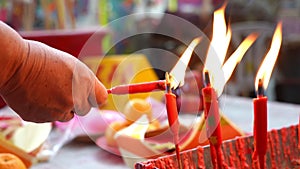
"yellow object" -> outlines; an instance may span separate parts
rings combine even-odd
[[[26,169],[26,167],[24,163],[23,163],[21,159],[14,155],[9,153],[0,153],[0,169]]]
[[[158,78],[152,67],[148,61],[145,55],[139,54],[133,54],[129,55],[119,55],[105,56],[104,58],[98,57],[88,57],[81,60],[92,70],[107,89],[120,85],[135,83],[155,81],[159,79]],[[158,100],[161,100],[163,96],[163,92],[155,92],[134,94],[126,95],[128,94],[122,95],[115,95],[109,94],[107,104],[100,108],[105,109],[116,110],[122,112],[124,109],[127,102],[131,99],[136,98],[140,98],[144,99],[150,96]]]
[[[152,119],[152,109],[151,104],[144,99],[136,98],[130,100],[129,101],[126,105],[124,109],[124,111],[122,111],[126,118],[130,123],[132,123],[139,119],[142,115],[146,114],[149,121],[153,120]]]
[[[32,153],[33,152],[38,153],[39,148],[42,146],[48,137],[50,133],[52,128],[52,124],[50,123],[40,123],[24,122],[23,126],[17,128],[12,136],[11,141],[14,145],[28,153]]]
[[[117,143],[115,139],[114,138],[115,135],[118,131],[123,129],[129,126],[130,124],[127,122],[116,121],[114,122],[113,122],[106,128],[105,135],[107,145],[114,147],[118,146],[117,145]]]
[[[178,0],[168,0],[168,10],[171,12],[176,12],[178,9]]]
[[[55,0],[56,5],[57,9],[57,14],[58,24],[58,28],[60,29],[64,29],[65,27],[65,6],[64,1],[59,0]]]
[[[99,4],[98,8],[99,6],[99,13],[98,11],[99,17],[98,15],[100,25],[104,25],[108,24],[109,18],[108,5],[108,1],[106,0],[100,0],[98,6]]]
[[[187,140],[186,140],[182,143],[180,143],[180,149],[182,150],[186,150],[190,149],[195,148],[200,145],[207,145],[209,144],[208,139],[206,134],[205,121],[204,114],[202,114],[202,115],[195,123]],[[220,109],[220,118],[221,116],[220,123],[222,140],[226,140],[233,139],[238,136],[243,136],[244,134],[240,129],[223,114],[222,114]]]

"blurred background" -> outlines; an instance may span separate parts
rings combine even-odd
[[[159,58],[154,58],[153,53],[149,52],[144,53],[151,64],[165,63],[163,58],[167,58],[169,54],[180,56],[186,47],[184,42],[193,40],[186,29],[185,25],[177,25],[169,20],[164,20],[167,14],[175,15],[191,23],[201,30],[207,37],[211,38],[213,12],[223,4],[223,0],[0,0],[0,19],[8,24],[16,30],[25,38],[41,41],[51,46],[65,51],[81,59],[87,56],[129,54],[152,48],[170,51]],[[250,49],[236,70],[226,87],[225,94],[249,97],[255,96],[253,81],[257,70],[268,48],[276,25],[281,20],[283,24],[283,42],[279,57],[267,91],[268,99],[293,103],[300,103],[300,71],[298,67],[300,63],[300,0],[283,0],[279,1],[267,0],[228,0],[226,8],[226,19],[232,29],[232,39],[228,55],[235,49],[246,35],[254,31],[260,32],[260,37]],[[159,34],[137,34],[112,45],[113,39],[121,32],[141,30],[155,30],[162,28],[168,29],[181,37],[183,41]],[[135,13],[147,14],[130,22],[112,27],[104,26],[117,19]],[[203,62],[195,52],[189,68],[201,71],[203,66]],[[81,51],[82,48],[94,33],[99,34],[93,37],[93,41],[87,50]],[[159,79],[164,78],[164,71],[155,70]],[[160,15],[154,15],[150,13],[160,13]],[[202,54],[205,50],[198,49]]]

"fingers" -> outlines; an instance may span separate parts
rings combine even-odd
[[[57,120],[63,122],[71,121],[69,120],[73,119],[74,115],[74,111],[69,111],[71,112],[67,112],[63,113],[63,116],[62,117]]]
[[[89,100],[90,104],[94,107],[100,106],[106,103],[108,95],[107,90],[101,82],[95,77],[94,80],[94,90],[92,90],[89,96]]]
[[[74,109],[75,113],[81,116],[85,115],[90,111],[91,107],[96,107],[101,105],[105,103],[107,98],[107,91],[103,84],[100,82],[90,69],[80,62],[77,62],[77,64],[74,70],[72,91],[73,95]]]

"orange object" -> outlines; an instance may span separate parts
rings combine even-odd
[[[130,124],[133,123],[138,120],[141,116],[145,114],[150,122],[152,121],[152,109],[151,104],[144,99],[136,98],[132,98],[134,99],[129,100],[125,106],[124,111],[123,109],[123,114],[124,114],[126,119]]]
[[[114,121],[116,122],[112,122],[107,128],[105,132],[105,136],[107,144],[107,145],[115,147],[117,146],[117,143],[114,137],[117,132],[122,129],[129,126],[131,124],[126,121]]]
[[[26,169],[26,166],[25,165],[20,158],[12,154],[8,153],[0,153],[0,168],[3,169]]]
[[[27,168],[28,168],[33,164],[37,162],[37,159],[35,158],[31,155],[20,149],[9,142],[5,140],[0,138],[0,152],[3,153],[8,153],[16,155],[19,159],[20,158]],[[17,169],[17,168],[12,167],[12,168]],[[1,166],[0,168],[2,169]]]

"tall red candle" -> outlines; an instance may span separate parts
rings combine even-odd
[[[171,131],[173,135],[175,147],[176,155],[178,163],[178,168],[182,169],[180,157],[179,140],[179,129],[180,123],[179,125],[177,106],[176,95],[171,92],[171,90],[169,80],[169,76],[170,75],[166,74],[166,88],[167,92],[165,93],[165,97],[168,120]]]
[[[220,122],[219,108],[218,104],[217,97],[215,90],[211,86],[209,80],[208,72],[205,72],[205,76],[206,86],[202,90],[203,99],[204,113],[206,121],[206,131],[210,146],[211,156],[212,162],[215,169],[217,168],[221,169],[223,166],[223,155],[221,147],[222,143],[221,131]]]
[[[263,85],[261,80],[259,80],[257,95],[257,98],[253,99],[254,111],[254,125],[253,129],[254,137],[254,148],[255,146],[254,155],[254,159],[257,154],[259,161],[260,169],[264,169],[265,167],[265,156],[267,149],[267,98],[263,93]]]
[[[299,118],[298,129],[298,148],[300,151],[300,116],[299,114]]]

